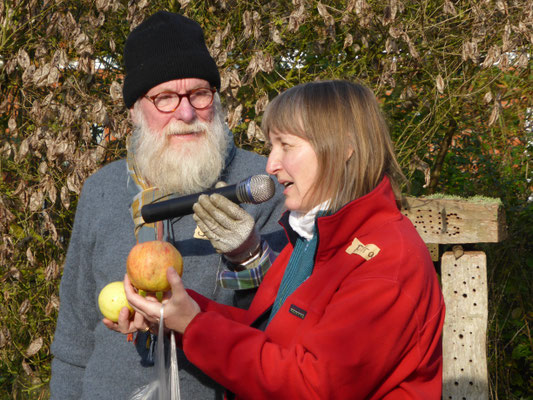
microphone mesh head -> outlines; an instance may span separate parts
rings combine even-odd
[[[245,189],[245,193],[241,192],[242,196],[241,202],[250,203],[256,204],[264,202],[272,198],[275,192],[275,186],[274,182],[270,176],[266,175],[255,175],[248,178],[245,185],[243,185],[243,189]]]

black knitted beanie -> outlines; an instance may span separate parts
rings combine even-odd
[[[125,45],[124,56],[125,78],[123,88],[124,101],[127,108],[131,108],[137,99],[159,84],[172,80],[187,78],[197,78],[206,80],[214,87],[220,90],[220,77],[218,69],[206,46],[202,29],[196,22],[181,15],[164,11],[159,11],[151,16],[130,32]]]

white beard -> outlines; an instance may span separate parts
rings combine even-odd
[[[199,121],[189,124],[178,121],[170,123],[160,132],[150,131],[140,110],[135,104],[133,112],[138,123],[134,126],[132,139],[134,158],[138,171],[148,184],[168,193],[176,193],[183,195],[201,192],[213,186],[217,181],[224,167],[228,143],[226,136],[225,125],[219,103],[215,108],[213,120],[209,123]],[[204,132],[199,140],[181,143],[178,149],[169,146],[170,135],[191,132]]]

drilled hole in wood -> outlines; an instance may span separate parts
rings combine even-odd
[[[455,381],[454,384],[456,386],[460,385],[459,384],[459,382]]]
[[[473,306],[477,306],[477,303],[473,303]]]
[[[460,339],[463,339],[463,335],[461,334],[458,335]]]
[[[467,298],[467,294],[465,292],[462,296],[463,298]]]

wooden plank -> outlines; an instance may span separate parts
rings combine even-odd
[[[412,221],[419,234],[426,243],[445,244],[458,244],[492,242],[499,242],[506,238],[506,226],[504,212],[501,203],[498,199],[480,198],[465,199],[457,198],[443,198],[405,197],[402,203],[402,213]]]
[[[443,400],[463,400],[488,399],[488,378],[486,354],[486,341],[488,310],[488,295],[486,265],[486,256],[484,252],[465,252],[458,260],[452,252],[445,252],[442,257],[441,272],[442,290],[446,307],[445,321],[443,331]]]

